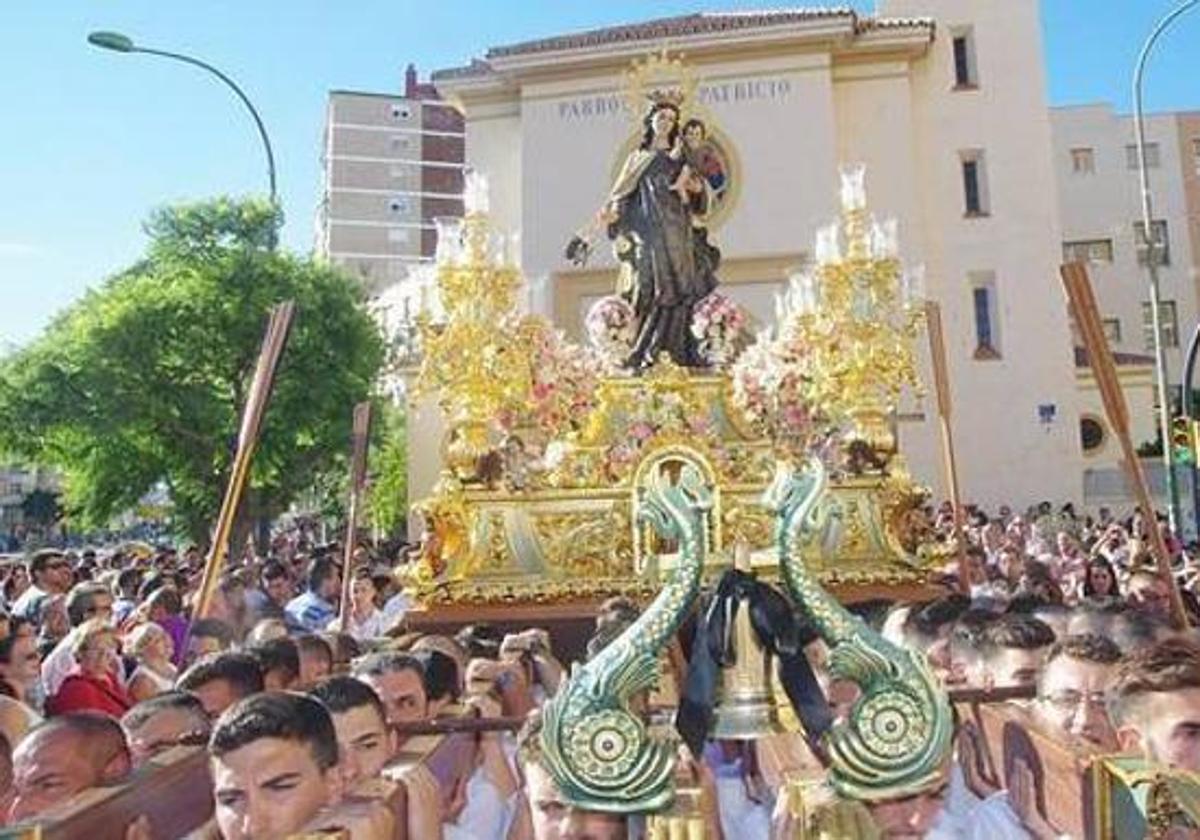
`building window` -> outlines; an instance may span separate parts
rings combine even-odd
[[[1176,305],[1175,301],[1159,301],[1159,309],[1161,322],[1163,347],[1178,347],[1178,329]],[[1146,351],[1152,351],[1154,347],[1154,333],[1152,317],[1152,310],[1149,302],[1142,302],[1142,319],[1144,343]]]
[[[984,155],[983,150],[960,151],[960,158],[964,196],[965,216],[970,217],[986,216],[989,212],[987,182]]]
[[[1156,265],[1165,266],[1170,265],[1170,252],[1168,227],[1166,220],[1153,220],[1151,228],[1154,244]],[[1139,265],[1144,266],[1148,265],[1145,240],[1144,223],[1139,221],[1133,225]]]
[[[1094,454],[1103,447],[1106,438],[1104,427],[1100,420],[1094,417],[1085,415],[1080,421],[1080,431],[1081,445],[1085,454]]]
[[[412,114],[411,108],[408,104],[394,103],[391,106],[391,115],[393,119],[406,120],[410,118]]]
[[[1000,359],[1000,346],[998,328],[996,291],[994,274],[990,272],[974,272],[969,275],[971,288],[976,338],[976,345],[973,356],[976,360]]]
[[[1145,145],[1146,160],[1148,168],[1158,168],[1160,165],[1160,147],[1158,143],[1148,142]],[[1129,169],[1136,170],[1140,168],[1139,164],[1138,149],[1136,144],[1130,144],[1126,146],[1127,165]]]
[[[390,143],[392,151],[406,151],[412,148],[412,137],[405,135],[397,135],[392,137]]]
[[[978,87],[978,75],[974,45],[973,31],[969,28],[957,28],[952,30],[952,50],[954,67],[955,89],[973,89]]]
[[[1095,164],[1094,149],[1087,147],[1071,148],[1070,153],[1073,173],[1078,174],[1095,174]]]
[[[404,196],[394,196],[388,200],[388,210],[393,214],[404,214],[408,212],[411,206],[411,202],[409,198]]]
[[[1063,242],[1063,262],[1111,263],[1113,259],[1113,243],[1111,239],[1103,239],[1099,240],[1083,240]]]
[[[1121,323],[1119,318],[1106,318],[1102,320],[1102,326],[1105,337],[1110,345],[1121,343]]]

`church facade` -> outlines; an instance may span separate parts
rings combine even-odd
[[[623,75],[633,61],[664,48],[683,58],[698,78],[697,97],[714,152],[707,176],[717,202],[709,234],[722,251],[721,286],[765,325],[773,321],[773,300],[796,268],[811,259],[815,232],[836,213],[839,165],[865,163],[869,201],[875,214],[898,218],[903,257],[926,266],[926,292],[942,304],[953,393],[955,431],[963,498],[987,506],[1082,499],[1084,465],[1079,438],[1079,400],[1069,318],[1057,271],[1062,254],[1037,0],[882,0],[878,17],[864,17],[843,9],[690,15],[490,48],[483,59],[433,74],[439,92],[460,107],[465,115],[466,163],[489,178],[491,212],[499,228],[519,233],[522,268],[531,282],[530,304],[579,339],[583,315],[590,303],[612,291],[616,265],[601,237],[587,267],[572,266],[562,248],[603,204],[620,162],[641,132],[640,120],[622,96]],[[901,405],[901,444],[915,477],[945,497],[933,398],[916,396]],[[431,481],[418,461],[410,485],[415,499]],[[924,346],[924,382],[931,382]]]

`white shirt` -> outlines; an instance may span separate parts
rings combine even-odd
[[[443,823],[443,840],[503,840],[507,835],[515,812],[516,794],[507,801],[502,798],[499,791],[491,781],[487,779],[482,767],[478,767],[468,780],[466,791],[466,804],[455,823]]]
[[[386,625],[383,613],[379,609],[375,609],[361,621],[356,619],[352,612],[348,617],[347,626],[344,631],[357,640],[371,640],[383,636]]]
[[[982,800],[967,789],[961,767],[956,763],[952,766],[950,781],[945,804],[927,835],[925,840],[1029,840],[1032,836],[1024,827],[1009,803],[1006,791],[999,791]]]
[[[41,663],[41,680],[47,698],[55,695],[66,678],[75,668],[77,663],[73,651],[74,641],[79,628],[72,628]]]

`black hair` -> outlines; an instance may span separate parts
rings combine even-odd
[[[238,697],[245,697],[264,691],[263,669],[258,659],[249,653],[237,651],[227,651],[205,656],[196,661],[176,682],[176,688],[188,691],[193,691],[206,684],[219,680],[223,680],[229,683]]]
[[[432,701],[447,699],[454,703],[459,697],[459,677],[457,663],[449,656],[437,650],[424,650],[415,655],[424,663],[424,687],[427,698]]]
[[[309,567],[307,575],[307,584],[309,591],[316,592],[324,581],[337,575],[337,564],[331,559],[323,557],[313,560]]]
[[[1085,568],[1083,586],[1083,595],[1088,598],[1101,597],[1119,597],[1120,593],[1118,578],[1110,562],[1101,556],[1095,556],[1090,559]],[[1102,569],[1108,573],[1111,584],[1111,592],[1099,597],[1092,582],[1092,574],[1094,569]]]
[[[110,595],[108,588],[98,583],[87,582],[78,584],[71,589],[66,597],[66,609],[69,623],[73,626],[77,626],[81,624],[87,619],[94,608],[94,603],[97,596],[102,595]]]
[[[116,590],[118,594],[122,596],[129,595],[136,595],[141,579],[141,571],[135,568],[128,568],[120,571],[116,579]]]
[[[695,127],[700,128],[702,133],[707,137],[707,126],[703,121],[694,117],[687,120],[682,127],[682,131],[685,135],[690,128]]]
[[[45,572],[46,568],[58,561],[65,559],[65,555],[60,551],[53,549],[43,549],[34,553],[29,559],[27,564],[30,577],[36,582],[38,575]]]
[[[310,695],[321,701],[331,713],[337,714],[369,705],[376,710],[382,720],[387,720],[385,708],[377,693],[368,684],[351,676],[339,675],[325,680],[309,691]]]
[[[202,618],[192,622],[189,633],[190,637],[204,637],[218,639],[223,649],[228,648],[234,644],[236,634],[232,626],[223,620],[214,618]]]
[[[913,634],[925,643],[930,643],[938,638],[941,628],[958,620],[971,607],[971,599],[962,593],[952,593],[924,603],[913,604],[903,622],[903,631],[906,636]]]
[[[136,731],[146,724],[152,717],[161,712],[176,710],[188,713],[194,717],[198,723],[203,722],[206,731],[208,726],[208,716],[201,701],[194,694],[180,690],[171,690],[153,696],[137,703],[121,717],[121,724],[126,732]]]
[[[643,119],[644,132],[639,148],[643,150],[648,150],[653,146],[654,140],[653,118],[659,111],[668,109],[674,112],[676,119],[668,138],[668,146],[673,147],[678,137],[680,129],[679,121],[680,111],[676,105],[668,102],[657,102],[652,105]]]
[[[472,659],[477,658],[494,659],[498,658],[502,635],[499,630],[492,625],[484,623],[463,626],[455,635],[455,640],[466,650],[468,657]]]
[[[1034,650],[1052,645],[1055,641],[1055,634],[1052,628],[1041,620],[1028,615],[1018,614],[1006,615],[987,627],[982,636],[983,647],[990,650],[1009,649]]]
[[[303,694],[273,691],[259,694],[241,700],[220,716],[210,738],[208,748],[210,755],[217,758],[262,739],[277,739],[302,743],[308,747],[319,770],[325,771],[337,765],[338,751],[336,732],[329,712],[318,700]]]
[[[285,675],[285,682],[290,683],[298,678],[300,669],[299,656],[299,649],[296,642],[290,638],[284,637],[265,641],[249,648],[249,652],[259,663],[264,674],[272,671],[281,670]]]
[[[271,560],[264,564],[260,576],[263,581],[267,581],[290,576],[287,568],[280,562],[276,560]]]

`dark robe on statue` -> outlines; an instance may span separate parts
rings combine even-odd
[[[686,161],[666,150],[638,150],[631,153],[612,193],[619,217],[609,228],[610,237],[624,236],[633,246],[621,256],[630,265],[630,284],[621,292],[634,308],[636,333],[627,366],[638,370],[651,366],[664,351],[679,365],[694,367],[705,364],[690,329],[694,305],[716,287],[712,267],[698,258],[690,207],[672,187],[677,183]]]

